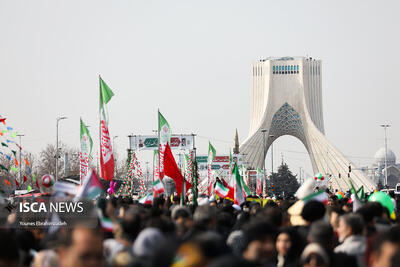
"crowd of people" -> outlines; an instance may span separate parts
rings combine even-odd
[[[12,227],[18,219],[12,211],[2,224],[0,231],[0,267],[28,266],[41,267],[81,267],[101,266],[124,267],[169,266],[176,267],[275,266],[279,267],[300,266],[340,266],[379,267],[400,266],[400,228],[390,215],[387,209],[378,202],[367,202],[354,213],[348,197],[339,198],[331,193],[327,203],[314,200],[300,201],[293,197],[270,199],[264,204],[254,201],[247,201],[240,206],[234,205],[231,201],[220,198],[204,201],[198,205],[181,205],[178,197],[155,197],[151,205],[143,205],[129,197],[109,198],[98,198],[94,204],[101,213],[100,217],[106,218],[112,223],[112,227],[105,228],[100,222],[96,226],[85,224],[84,217],[72,227],[60,227],[54,232],[45,227]]]

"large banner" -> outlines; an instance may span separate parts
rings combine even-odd
[[[229,174],[229,155],[224,156],[220,155],[221,156],[216,155],[211,165],[211,170],[216,171],[227,171],[222,173],[223,176],[228,176]],[[196,156],[196,159],[198,166],[200,172],[204,172],[208,170],[207,165],[208,155],[206,156]],[[237,154],[233,154],[232,157],[232,164],[236,163],[240,168],[242,167],[243,163],[243,155]]]
[[[158,148],[158,137],[155,135],[148,136],[142,135],[132,135],[134,136],[129,136],[130,142],[130,149],[137,150],[157,150]],[[191,135],[172,135],[170,141],[170,145],[171,149],[186,149],[190,150],[193,149],[193,136]]]

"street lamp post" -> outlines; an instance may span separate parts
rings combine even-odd
[[[58,144],[58,124],[60,120],[63,120],[68,118],[66,117],[57,117],[56,122],[56,156],[55,154],[56,160],[55,178],[56,182],[58,179],[58,161],[59,153],[58,149],[59,151]]]
[[[22,173],[21,175],[22,169],[22,161],[21,163],[22,158],[21,153],[22,155],[22,144],[21,137],[26,136],[23,134],[19,134],[17,135],[19,138],[19,162],[20,166],[19,171],[19,182],[23,181],[22,180]]]
[[[385,147],[385,185],[387,189],[387,181],[388,183],[387,176],[387,128],[391,126],[387,124],[383,124],[380,126],[384,128]]]
[[[265,138],[265,134],[267,130],[266,129],[262,129],[261,131],[263,135],[263,173],[264,179],[263,177],[264,189],[264,194],[268,193],[267,192],[267,185],[266,178],[267,180],[266,176],[265,165],[266,151]]]
[[[274,167],[273,160],[273,140],[271,142],[271,172],[273,175],[273,165]],[[269,135],[270,138],[271,136],[272,140],[274,137],[274,135]]]

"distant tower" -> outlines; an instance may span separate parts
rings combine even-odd
[[[254,168],[262,168],[264,152],[263,138],[265,138],[266,152],[274,140],[284,135],[290,135],[299,139],[305,146],[309,154],[314,173],[322,172],[325,177],[332,177],[331,183],[333,188],[343,191],[350,189],[350,184],[347,178],[349,165],[356,166],[350,161],[325,138],[322,106],[322,94],[321,61],[306,57],[286,57],[282,58],[270,58],[253,62],[252,67],[250,126],[249,135],[239,148],[244,155],[244,160]],[[360,171],[354,168],[350,176],[356,187],[363,185],[365,190],[369,192],[375,188],[375,184]],[[263,133],[264,128],[267,132]]]
[[[239,146],[238,133],[236,128],[236,130],[234,140],[234,144],[233,153],[235,154],[239,154]]]

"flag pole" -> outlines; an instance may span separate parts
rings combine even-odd
[[[197,194],[198,196],[197,188],[198,184],[197,169],[196,150],[195,143],[195,134],[192,133],[193,139],[193,150],[190,156],[192,157],[192,164],[191,168],[192,174],[192,183],[193,201],[193,205],[196,207],[198,205],[197,200]]]
[[[100,173],[98,174],[101,179],[101,166],[100,162],[101,152],[101,113],[100,104],[102,100],[101,99],[101,77],[99,73],[99,143],[100,147],[99,152],[99,158],[97,159],[100,169]]]
[[[160,112],[158,107],[157,120],[158,124],[157,127],[158,143],[158,177],[161,182],[161,178],[160,161],[160,155],[161,151],[160,142],[160,126],[159,128],[160,122],[159,118],[160,116],[159,117]]]

